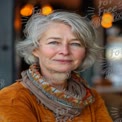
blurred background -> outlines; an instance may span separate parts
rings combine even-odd
[[[20,58],[16,53],[15,47],[16,43],[24,39],[23,29],[25,28],[25,25],[30,17],[34,14],[38,12],[42,14],[47,15],[51,13],[55,10],[63,10],[72,11],[77,13],[84,17],[86,17],[96,30],[97,36],[97,41],[99,45],[104,47],[104,50],[101,56],[96,61],[94,65],[87,70],[80,74],[88,81],[89,85],[93,87],[100,93],[104,100],[110,114],[114,121],[122,122],[122,1],[120,0],[63,0],[0,0],[0,17],[1,15],[0,22],[0,89],[11,84],[15,82],[15,80],[21,78],[21,71],[26,70],[29,66],[24,62],[23,58]]]

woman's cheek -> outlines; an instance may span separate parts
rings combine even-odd
[[[81,49],[83,50],[77,52],[75,55],[76,57],[77,55],[77,57],[81,62],[85,57],[85,53],[86,55],[85,51],[86,53],[85,49]]]

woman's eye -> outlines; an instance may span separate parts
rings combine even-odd
[[[47,44],[58,44],[60,43],[56,41],[52,41]]]
[[[71,45],[75,46],[79,46],[80,48],[81,44],[79,43],[71,43]]]

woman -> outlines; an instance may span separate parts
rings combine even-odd
[[[25,40],[17,45],[17,50],[20,54],[30,66],[28,70],[22,72],[22,78],[12,85],[1,90],[0,93],[0,118],[2,122],[63,122],[109,122],[113,122],[112,121],[107,111],[103,101],[96,91],[88,86],[86,82],[79,76],[78,71],[82,71],[91,66],[94,62],[100,49],[95,42],[96,40],[95,32],[91,25],[83,18],[81,16],[74,13],[64,12],[55,12],[47,16],[45,16],[38,14],[33,15],[28,22],[25,29],[26,40]]]

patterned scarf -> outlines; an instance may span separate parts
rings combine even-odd
[[[40,67],[36,64],[34,64],[30,66],[30,67],[27,71],[23,71],[22,74],[22,81],[25,86],[35,95],[40,102],[50,110],[53,111],[53,112],[56,117],[57,122],[61,120],[65,120],[72,119],[80,114],[81,114],[83,108],[94,102],[94,97],[92,94],[90,89],[85,81],[77,74],[73,72],[71,73],[71,77],[66,81],[68,82],[67,89],[63,90],[61,90],[50,85],[43,77],[40,73]]]

